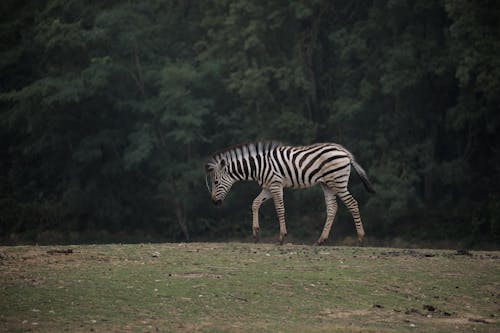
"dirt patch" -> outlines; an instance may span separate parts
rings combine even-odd
[[[495,324],[496,322],[494,319],[490,318],[487,319],[470,314],[464,313],[459,314],[455,312],[449,312],[438,308],[430,304],[426,304],[422,306],[422,310],[411,308],[407,309],[403,312],[406,316],[406,318],[410,318],[415,321],[419,321],[428,322],[428,321],[459,325],[470,325],[475,323],[486,324]],[[395,310],[397,312],[401,312],[396,310]]]
[[[411,257],[420,259],[425,258],[439,257],[452,258],[464,257],[472,259],[488,259],[499,260],[500,256],[494,253],[483,252],[475,253],[471,251],[465,249],[461,249],[454,251],[441,251],[435,252],[410,249],[404,249],[402,250],[397,250],[377,252],[373,252],[372,254],[375,258],[394,257]]]
[[[46,251],[47,254],[52,255],[62,254],[66,255],[73,254],[73,249],[53,249]]]
[[[333,308],[328,308],[326,309],[325,309],[320,312],[320,316],[335,319],[339,319],[348,318],[352,316],[364,316],[370,314],[370,310],[355,310],[349,311],[341,310]]]
[[[429,304],[424,304],[421,310],[413,308],[407,308],[404,312],[404,314],[409,315],[417,315],[429,318],[436,317],[450,317],[456,315],[456,313],[451,313],[451,312],[440,309],[439,310],[436,306]]]
[[[191,272],[187,273],[169,273],[168,276],[171,277],[178,278],[191,279],[204,278],[219,279],[223,277],[223,276],[224,275],[199,272]]]

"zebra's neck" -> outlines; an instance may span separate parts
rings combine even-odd
[[[267,165],[264,161],[280,144],[276,142],[259,142],[255,143],[243,144],[229,149],[224,152],[223,153],[228,163],[228,169],[229,173],[233,178],[235,180],[258,181],[260,184],[270,171],[263,167]]]

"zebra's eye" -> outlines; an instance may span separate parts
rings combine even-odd
[[[219,181],[217,180],[215,180],[214,183],[216,185],[218,185]]]

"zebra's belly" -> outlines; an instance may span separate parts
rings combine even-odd
[[[293,182],[288,180],[283,183],[283,187],[287,188],[298,189],[302,189],[311,187],[319,183],[319,182],[310,183],[308,182]]]
[[[290,180],[292,179],[282,179],[282,183],[283,187],[297,189],[302,189],[312,187],[319,184],[324,183],[328,183],[335,179],[338,175],[334,174],[326,174],[325,176],[321,175],[318,177],[313,177],[308,179],[304,180],[303,178],[296,179]],[[342,177],[337,180],[341,181],[345,181],[347,183],[349,177],[350,167],[348,172]]]

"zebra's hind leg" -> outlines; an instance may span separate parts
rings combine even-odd
[[[314,245],[320,245],[324,243],[328,239],[333,222],[336,214],[337,208],[337,204],[335,194],[335,192],[325,184],[321,184],[322,189],[324,193],[326,210],[327,215],[325,224],[322,232],[320,237]]]
[[[257,242],[259,239],[259,210],[262,203],[273,196],[271,194],[267,189],[263,189],[260,193],[254,200],[252,206],[252,211],[253,221],[252,228],[254,241]]]
[[[285,219],[285,211],[283,199],[283,186],[276,186],[269,189],[269,190],[272,195],[274,202],[276,211],[279,221],[280,227],[279,244],[282,245],[287,234],[286,224]]]
[[[361,220],[360,215],[358,204],[356,200],[350,193],[347,189],[342,189],[341,191],[337,191],[337,193],[340,198],[347,207],[351,213],[353,217],[358,237],[360,243],[362,243],[365,235],[363,227]]]

